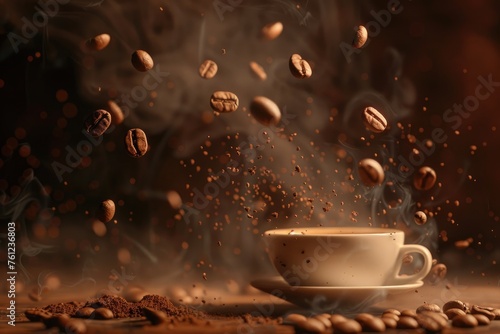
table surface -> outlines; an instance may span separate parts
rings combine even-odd
[[[500,284],[494,280],[480,279],[463,283],[456,279],[454,283],[446,281],[434,286],[425,285],[413,291],[401,294],[391,295],[385,300],[371,307],[365,311],[379,316],[385,308],[407,309],[415,309],[424,303],[435,303],[441,306],[447,301],[456,299],[483,306],[488,306],[500,308]],[[132,319],[98,320],[85,320],[88,328],[88,333],[158,333],[162,332],[175,333],[270,333],[295,333],[294,327],[282,325],[251,325],[244,323],[241,318],[228,317],[227,319],[211,320],[210,325],[202,326],[183,323],[167,328],[163,326],[151,326],[148,321],[143,318]],[[239,315],[255,312],[262,314],[263,310],[272,317],[278,317],[293,312],[311,314],[309,310],[298,307],[268,294],[255,292],[248,294],[219,296],[216,300],[197,307],[210,313]],[[29,322],[23,315],[24,310],[34,307],[42,307],[51,303],[75,300],[86,300],[73,296],[53,293],[40,302],[32,302],[25,296],[19,296],[16,300],[16,327],[7,325],[6,309],[7,301],[6,293],[0,299],[0,333],[58,333],[57,329],[45,329],[41,323]],[[447,328],[441,333],[450,334],[467,333],[471,334],[482,333],[500,333],[500,321],[492,321],[489,326],[477,327],[473,329]],[[392,334],[400,334],[423,333],[423,330],[389,330],[385,333]]]

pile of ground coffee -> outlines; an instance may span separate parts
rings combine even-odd
[[[83,307],[102,308],[110,309],[113,313],[115,318],[131,318],[143,316],[142,308],[146,307],[165,312],[167,316],[178,317],[187,317],[194,316],[203,318],[207,315],[203,312],[195,310],[186,306],[180,305],[175,306],[168,298],[157,295],[146,295],[138,302],[129,302],[120,296],[106,295],[101,296],[101,297],[84,302],[78,302],[74,301],[47,305],[43,309],[53,314],[60,313],[68,314],[69,316],[74,317],[77,311]]]

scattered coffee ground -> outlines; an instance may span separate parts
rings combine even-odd
[[[64,313],[74,317],[79,310],[85,307],[100,308],[109,308],[113,313],[115,318],[130,318],[143,316],[142,308],[147,307],[165,312],[168,316],[179,317],[186,317],[190,316],[205,317],[205,313],[194,310],[186,306],[181,305],[177,306],[173,305],[168,298],[157,295],[146,295],[140,302],[127,302],[123,297],[109,295],[105,295],[98,298],[86,302],[79,302],[73,301],[65,303],[51,304],[42,309],[51,313]]]
[[[67,314],[71,316],[75,316],[74,315],[80,308],[84,307],[85,303],[81,302],[71,301],[72,302],[53,304],[51,304],[43,308],[43,310],[47,311],[53,314],[61,313],[63,314]]]

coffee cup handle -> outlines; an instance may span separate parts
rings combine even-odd
[[[432,264],[432,256],[430,252],[426,247],[419,245],[411,244],[401,246],[399,253],[398,259],[396,263],[400,264],[399,268],[396,274],[391,283],[393,285],[400,285],[405,284],[414,283],[424,278],[430,272]],[[418,253],[422,255],[424,259],[424,262],[420,271],[414,274],[408,275],[399,275],[404,256],[411,253]]]

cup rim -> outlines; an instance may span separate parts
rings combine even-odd
[[[374,236],[381,236],[404,233],[404,231],[402,230],[392,228],[372,227],[360,227],[341,226],[337,227],[311,227],[289,228],[279,228],[265,231],[263,235],[266,237],[280,236],[291,237],[322,237],[326,236],[345,237]],[[347,232],[342,232],[343,229]]]

